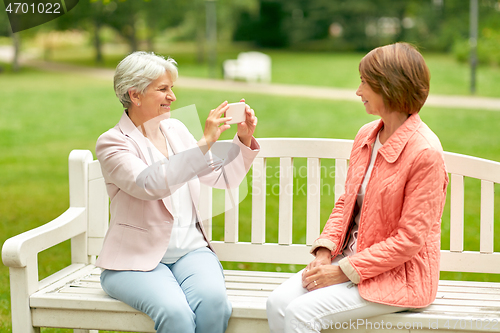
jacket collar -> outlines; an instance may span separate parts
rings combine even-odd
[[[422,123],[422,122],[418,114],[413,114],[395,131],[379,150],[379,153],[390,163],[394,163],[399,157],[402,151],[409,140],[418,129]],[[375,141],[378,133],[383,126],[383,121],[379,120],[373,128],[368,134],[364,140],[363,145],[372,145]]]
[[[142,135],[138,130],[134,124],[129,117],[126,110],[125,109],[119,121],[118,125],[121,131],[126,135],[132,137],[132,136],[136,136],[138,134]],[[139,133],[134,133],[137,132]]]
[[[147,144],[146,137],[142,134],[129,117],[125,109],[123,113],[121,118],[118,124],[118,126],[122,133],[129,137],[137,144],[144,159],[148,165],[153,164],[153,160],[152,156],[151,147]]]
[[[118,125],[121,131],[126,135],[134,140],[140,148],[141,152],[145,159],[147,164],[150,165],[154,163],[154,159],[150,150],[156,148],[150,144],[146,137],[142,134],[129,117],[125,109],[123,113]],[[177,143],[171,134],[172,128],[171,122],[165,121],[161,121],[160,124],[162,131],[165,133],[174,153],[177,153],[178,149]],[[169,119],[169,114],[164,114],[165,119]]]

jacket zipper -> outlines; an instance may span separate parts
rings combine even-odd
[[[377,152],[373,166],[370,176],[370,178],[366,186],[364,199],[363,200],[363,204],[359,212],[360,216],[358,228],[358,235],[356,247],[360,244],[361,237],[362,215],[363,217],[362,212],[364,209],[366,200],[368,197],[367,195],[369,186],[373,179],[372,174],[373,176],[373,171],[376,170],[377,166],[378,156],[379,156],[378,152]],[[371,147],[370,154],[370,158],[371,160],[371,155],[373,151],[373,147]],[[375,145],[375,142],[372,144]],[[365,172],[365,176],[366,178],[366,174]],[[368,171],[368,166],[367,169]]]
[[[342,246],[339,251],[338,253],[341,253],[344,249],[348,240],[347,236],[350,232],[354,226],[353,225],[355,217],[353,213],[350,218],[350,220],[347,228],[348,233],[344,232],[342,237],[343,237],[342,241],[339,243],[343,245]],[[363,180],[366,175],[366,171],[367,171],[369,166],[374,143],[372,145],[368,145],[370,159],[369,157],[368,162],[365,169],[365,175],[363,176]],[[359,192],[360,187],[361,189],[362,181],[359,188],[357,192],[356,191],[355,206],[357,203],[357,193],[360,193]],[[359,210],[358,214],[361,214],[362,209],[362,206]],[[359,228],[358,230],[358,242],[359,240]],[[360,223],[361,221],[361,215],[360,216]],[[371,181],[371,177],[370,176],[370,180],[369,183]],[[368,185],[367,183],[367,187],[368,189]],[[354,213],[354,209],[353,207],[353,211]],[[360,227],[359,225],[358,228]]]

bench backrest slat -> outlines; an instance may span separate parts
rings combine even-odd
[[[352,140],[332,139],[283,138],[267,138],[258,140],[261,147],[258,157],[269,158],[277,158],[286,157],[303,158],[316,157],[314,158],[345,159],[349,159],[353,142]]]
[[[225,242],[232,243],[238,242],[239,210],[239,191],[238,187],[233,189],[227,190],[225,192],[225,219],[224,238]]]
[[[278,243],[282,245],[287,245],[292,244],[292,238],[293,206],[293,158],[289,157],[280,158],[280,172],[279,195],[279,220]]]
[[[500,183],[500,163],[495,161],[488,160],[475,157],[448,152],[445,152],[445,161],[448,172],[452,174],[458,174],[469,177],[479,179],[486,180],[497,183]]]
[[[481,198],[480,221],[480,253],[494,253],[494,188],[494,183],[486,180],[481,180]]]
[[[199,209],[200,214],[202,219],[204,228],[207,234],[208,239],[212,241],[212,217],[213,207],[212,188],[204,184],[200,184],[200,198]]]
[[[252,215],[251,238],[251,243],[256,244],[264,244],[266,235],[266,158],[256,157],[253,163],[252,169]]]
[[[312,245],[320,233],[320,213],[321,191],[321,164],[319,158],[307,158],[307,208],[306,245]]]
[[[463,246],[464,240],[464,177],[461,175],[451,174],[450,179],[450,220],[454,222],[450,226],[450,251],[455,252],[462,252],[464,248]]]

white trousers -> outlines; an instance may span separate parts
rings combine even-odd
[[[271,333],[302,333],[319,332],[323,329],[347,328],[364,329],[370,324],[365,319],[374,316],[408,310],[404,308],[380,304],[367,301],[360,296],[357,286],[350,282],[343,283],[315,290],[310,292],[302,286],[302,271],[300,271],[273,291],[267,300],[267,315]],[[370,323],[375,326],[380,323]]]

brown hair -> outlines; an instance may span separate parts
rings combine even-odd
[[[389,45],[377,48],[369,52],[361,61],[359,65],[359,71],[361,76],[369,85],[375,93],[381,94],[386,107],[392,110],[403,112],[409,114],[418,113],[428,97],[430,84],[430,72],[422,56],[415,47],[407,43],[396,43]]]

